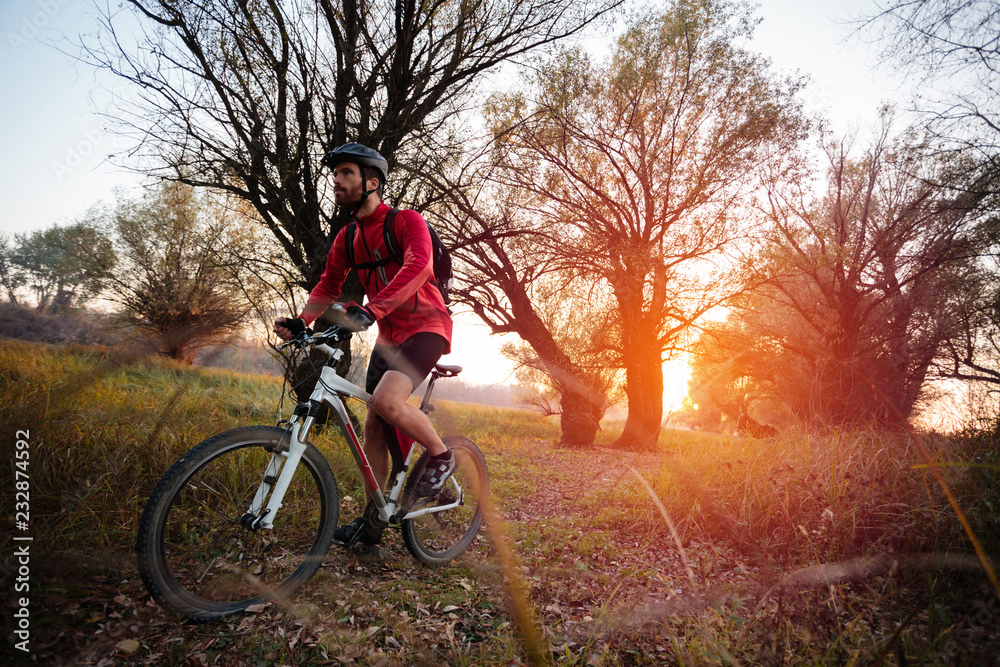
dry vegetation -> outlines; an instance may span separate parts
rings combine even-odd
[[[587,452],[556,448],[557,424],[527,412],[442,403],[435,414],[441,431],[463,433],[478,443],[488,459],[496,504],[504,519],[492,525],[511,547],[529,600],[525,613],[534,618],[546,645],[544,659],[554,664],[995,664],[1000,656],[1000,600],[924,459],[908,436],[864,432],[790,435],[763,441],[667,430],[657,453],[631,454],[603,447]],[[31,429],[32,657],[37,664],[253,664],[518,665],[530,661],[509,602],[510,577],[502,573],[495,544],[485,534],[467,557],[451,568],[431,569],[412,560],[393,531],[387,539],[388,559],[368,563],[335,547],[320,572],[289,606],[266,605],[215,624],[188,625],[164,614],[141,588],[131,553],[135,525],[146,496],[171,461],[203,438],[230,427],[274,422],[280,389],[277,379],[195,369],[93,349],[2,341],[0,351],[4,436]],[[1000,449],[993,435],[922,439],[995,566],[1000,557]],[[337,473],[345,519],[358,511],[359,484],[340,439],[329,433],[316,441]],[[13,525],[4,524],[4,554],[11,553]],[[11,558],[4,557],[4,580],[10,581]],[[11,466],[6,465],[4,487],[10,488]]]

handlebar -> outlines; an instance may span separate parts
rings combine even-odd
[[[300,349],[308,347],[316,347],[320,349],[327,348],[327,353],[330,354],[334,351],[325,344],[330,343],[337,343],[348,340],[352,337],[352,332],[341,326],[337,325],[318,333],[309,333],[305,332],[301,333],[290,340],[279,345],[277,349],[282,350],[293,346]]]
[[[352,321],[343,305],[339,303],[334,303],[329,307],[335,318],[341,322],[320,333],[313,333],[308,328],[290,340],[278,346],[279,351],[291,346],[301,349],[311,346],[321,350],[332,356],[335,351],[325,343],[336,343],[349,340],[354,332],[363,330],[351,325]]]

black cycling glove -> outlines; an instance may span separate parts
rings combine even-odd
[[[301,318],[285,318],[284,322],[276,322],[277,325],[282,326],[290,331],[294,337],[300,335],[308,330],[303,319]]]
[[[356,304],[352,304],[346,308],[345,312],[348,319],[355,329],[359,331],[366,330],[377,320],[368,308]]]

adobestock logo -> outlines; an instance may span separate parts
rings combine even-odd
[[[67,148],[65,156],[61,162],[52,162],[52,170],[57,182],[61,183],[68,174],[83,164],[85,158],[92,154],[104,139],[104,135],[96,130],[88,130],[83,133],[82,139]]]
[[[833,106],[834,98],[835,97],[831,90],[821,83],[812,82],[802,93],[802,99],[805,109],[812,112],[821,113],[825,113]]]
[[[12,49],[16,52],[22,47],[37,37],[41,30],[45,29],[64,6],[68,5],[73,0],[39,0],[36,4],[33,12],[24,16],[14,30],[8,32],[7,39]]]

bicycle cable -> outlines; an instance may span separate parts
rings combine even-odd
[[[322,343],[330,343],[337,332],[331,331],[329,335],[315,334],[292,345],[292,350],[287,359],[287,364],[284,376],[283,389],[279,403],[278,410],[279,424],[286,421],[281,418],[284,402],[287,395],[294,395],[297,404],[301,401],[296,393],[299,388],[304,386],[315,378],[323,387],[332,393],[339,393],[336,389],[322,380],[322,368],[330,361],[328,360],[318,365],[310,354],[310,346]],[[293,385],[295,371],[300,367],[300,360],[303,355],[311,371]],[[306,366],[302,362],[302,367]]]

